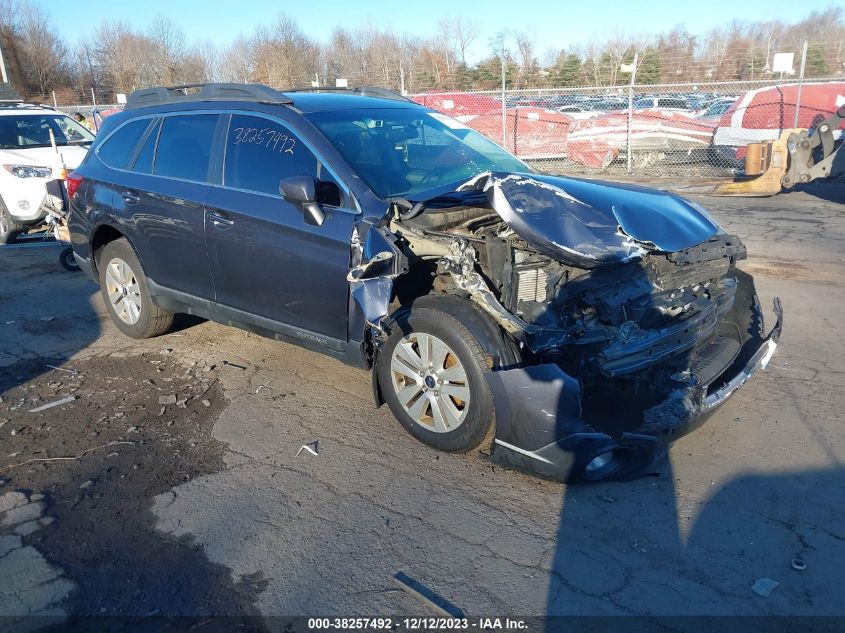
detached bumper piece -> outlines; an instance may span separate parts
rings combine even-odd
[[[648,474],[656,462],[665,455],[671,442],[698,427],[761,368],[765,368],[775,352],[782,329],[783,317],[781,302],[776,298],[773,306],[776,317],[776,324],[765,338],[754,338],[746,342],[737,358],[748,360],[738,369],[733,365],[707,385],[680,385],[671,392],[666,400],[644,411],[644,423],[633,432],[625,432],[616,438],[597,431],[582,417],[581,388],[578,380],[565,372],[554,363],[490,372],[488,379],[495,401],[497,424],[492,460],[502,465],[528,471],[552,479],[571,482],[632,479]]]

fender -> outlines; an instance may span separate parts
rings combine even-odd
[[[414,308],[429,307],[448,312],[457,318],[475,336],[488,356],[488,369],[504,369],[519,366],[523,360],[515,344],[490,317],[483,312],[469,299],[454,295],[441,293],[425,295],[416,299],[408,305],[402,306],[392,313],[386,320],[385,329],[389,332],[391,328],[396,327],[396,317],[411,312]],[[380,360],[381,346],[375,346],[373,352],[373,359],[371,374],[373,394],[376,407],[380,407],[384,402],[378,376],[378,364]]]

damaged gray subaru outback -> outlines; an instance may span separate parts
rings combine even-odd
[[[100,286],[111,317],[126,335],[143,338],[167,332],[175,312],[186,312],[301,345],[371,370],[375,402],[387,405],[408,433],[436,449],[461,453],[487,445],[495,462],[566,482],[629,479],[648,473],[673,440],[697,427],[773,356],[781,330],[782,306],[774,300],[775,325],[767,334],[752,278],[736,267],[747,251],[738,237],[726,234],[702,207],[675,195],[647,188],[541,174],[459,121],[380,89],[276,91],[261,85],[209,84],[140,90],[130,96],[125,111],[108,119],[82,166],[69,177],[70,227],[76,260]]]

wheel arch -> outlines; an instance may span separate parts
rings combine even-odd
[[[97,276],[99,274],[97,263],[98,254],[108,243],[125,238],[141,262],[141,258],[131,239],[123,231],[111,224],[105,223],[98,226],[92,233],[89,243],[92,269]],[[143,268],[143,262],[141,264]]]
[[[477,307],[467,298],[445,293],[436,293],[418,297],[394,310],[385,320],[387,327],[396,327],[396,318],[417,308],[430,308],[442,311],[454,317],[475,336],[482,348],[488,356],[487,360],[488,370],[516,367],[521,361],[520,354],[515,342],[489,317]],[[380,362],[381,348],[377,346],[374,350],[371,370],[372,388],[376,406],[380,407],[385,402],[378,376],[378,363]]]

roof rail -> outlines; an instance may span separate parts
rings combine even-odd
[[[128,96],[124,110],[128,110],[171,103],[213,101],[242,101],[266,103],[282,105],[292,105],[292,100],[281,92],[262,84],[212,83],[197,83],[172,86],[147,88],[136,90]]]
[[[394,100],[409,101],[412,100],[394,91],[379,87],[364,86],[362,87],[338,87],[324,86],[322,87],[302,87],[284,90],[285,93],[308,92],[326,92],[353,93],[361,96],[381,98]]]
[[[0,108],[7,109],[43,109],[52,111],[56,111],[56,109],[50,106],[39,103],[33,103],[14,101],[0,101]]]

